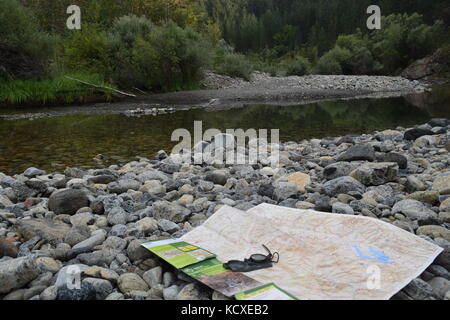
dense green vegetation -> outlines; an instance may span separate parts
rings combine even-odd
[[[390,0],[131,0],[0,0],[0,102],[13,104],[24,103],[78,102],[99,94],[105,99],[111,99],[113,91],[68,80],[67,75],[100,86],[118,88],[133,93],[158,92],[198,88],[202,69],[212,68],[221,73],[248,79],[253,69],[281,75],[303,75],[311,73],[332,74],[397,74],[413,61],[438,52],[438,60],[450,70],[450,40],[449,33],[450,7],[447,1],[437,0],[432,3],[420,0],[396,1]],[[382,29],[370,31],[366,29],[366,9],[371,4],[380,4],[383,14]],[[74,3],[82,8],[82,30],[68,30],[66,26],[67,7]]]

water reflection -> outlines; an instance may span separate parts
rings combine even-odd
[[[351,133],[357,134],[401,126],[405,127],[428,121],[432,117],[450,117],[450,111],[447,101],[434,103],[435,114],[409,98],[395,98],[391,99],[369,99],[321,102],[307,105],[280,107],[282,106],[251,105],[243,108],[210,112],[198,109],[157,116],[129,117],[122,115],[77,115],[29,120],[0,121],[0,172],[18,173],[29,167],[34,166],[51,171],[63,169],[67,166],[94,167],[96,163],[91,159],[99,153],[116,159],[132,160],[136,156],[152,157],[158,150],[164,149],[168,151],[178,142],[170,142],[172,132],[178,128],[185,128],[193,132],[194,121],[203,121],[203,130],[214,128],[225,130],[230,128],[280,129],[280,140],[286,141],[344,135]]]

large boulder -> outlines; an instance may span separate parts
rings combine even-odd
[[[49,241],[58,239],[63,240],[68,232],[71,230],[71,226],[65,223],[58,221],[51,221],[47,219],[22,219],[16,223],[15,227],[16,231],[19,235],[26,240],[29,240],[38,237]]]
[[[429,56],[415,61],[404,70],[401,74],[402,77],[412,80],[418,80],[434,74],[438,72],[441,68],[437,62],[435,56]]]
[[[403,200],[396,203],[392,209],[392,214],[400,213],[404,215],[412,220],[417,220],[420,225],[432,224],[437,221],[438,217],[436,213],[427,207],[421,202],[414,200],[409,199],[407,200]]]
[[[108,189],[110,193],[112,193],[121,194],[126,192],[129,190],[133,190],[138,191],[141,185],[139,181],[131,179],[123,179],[121,180],[115,181],[108,184]]]
[[[377,155],[377,161],[382,162],[394,162],[398,164],[400,170],[401,169],[407,169],[408,165],[408,159],[403,155],[398,153],[392,152],[388,152],[390,153],[383,153],[379,155]]]
[[[16,258],[18,254],[18,248],[12,243],[8,241],[0,239],[0,258],[2,258],[5,256]]]
[[[422,128],[412,128],[414,129],[407,130],[404,135],[404,138],[405,140],[414,141],[423,136],[435,135],[434,134],[434,132],[428,129]]]
[[[123,293],[127,293],[133,291],[147,291],[150,289],[147,283],[138,275],[134,273],[125,273],[121,275],[120,275],[118,279],[118,286],[121,292]]]
[[[440,176],[439,176],[434,180],[432,189],[438,192],[442,195],[449,195],[450,193],[450,172],[446,172],[448,173],[443,174]]]
[[[323,186],[323,192],[327,195],[331,197],[335,196],[339,194],[346,194],[350,192],[357,192],[361,194],[365,192],[365,186],[355,179],[349,176],[345,176],[326,182]]]
[[[297,188],[297,191],[302,193],[306,192],[305,187],[311,183],[311,177],[307,174],[299,172],[297,172],[292,174],[287,177],[288,181],[289,182],[295,184]]]
[[[280,201],[285,200],[297,194],[298,192],[297,187],[294,183],[286,182],[279,182],[275,187],[274,193],[273,195],[275,200]]]
[[[56,214],[67,214],[72,215],[76,213],[80,209],[85,207],[89,207],[90,203],[89,199],[85,192],[81,190],[73,189],[67,189],[65,190],[57,191],[50,196],[48,203],[49,210],[53,211]]]
[[[34,259],[30,257],[23,257],[19,258],[13,259],[0,262],[0,294],[4,294],[10,292],[11,290],[20,288],[24,286],[31,281],[38,277],[40,271]]]
[[[189,209],[187,209],[180,205],[176,203],[172,203],[167,201],[158,201],[153,204],[153,215],[156,220],[164,219],[172,221],[176,223],[184,222],[188,217],[191,213]]]
[[[427,226],[422,226],[418,228],[417,233],[419,235],[423,235],[428,236],[434,238],[441,238],[450,241],[450,230],[449,230],[444,227],[443,227],[436,225],[425,225]]]
[[[374,161],[376,157],[375,152],[373,147],[369,145],[357,145],[350,147],[347,151],[340,155],[337,160],[340,161],[356,161],[360,160],[365,161]]]
[[[332,180],[340,177],[349,175],[352,171],[358,167],[358,163],[344,162],[337,162],[332,164],[331,164],[324,168],[323,173],[324,178],[328,180]]]
[[[399,170],[399,167],[397,163],[392,163],[389,162],[385,163],[366,163],[359,167],[349,175],[362,183],[367,186],[377,186],[382,185],[389,182],[395,181],[397,178]]]
[[[225,185],[230,175],[226,170],[214,170],[214,171],[207,173],[205,179],[207,181],[213,182],[214,184],[221,185]]]

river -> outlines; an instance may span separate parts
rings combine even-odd
[[[101,154],[110,158],[107,164],[120,163],[132,160],[137,156],[151,157],[162,148],[168,152],[178,143],[170,140],[174,129],[183,128],[193,131],[195,121],[203,121],[203,129],[216,128],[222,131],[229,129],[280,129],[280,138],[282,142],[341,135],[367,133],[375,131],[394,128],[398,126],[407,127],[424,123],[432,118],[441,117],[450,118],[450,86],[436,88],[432,93],[399,98],[338,100],[288,106],[266,105],[253,105],[225,110],[217,110],[193,109],[155,116],[150,115],[131,117],[124,114],[69,114],[62,116],[33,119],[0,120],[0,171],[10,174],[19,173],[31,166],[50,171],[60,171],[69,166],[84,168],[96,167],[95,156]],[[1,110],[0,114],[18,114],[29,111],[21,109]],[[40,112],[40,108],[34,108],[32,112]]]

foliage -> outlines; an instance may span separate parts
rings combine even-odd
[[[249,81],[251,73],[253,70],[252,65],[248,59],[243,54],[235,53],[229,53],[224,55],[223,60],[220,65],[216,67],[218,72],[232,77],[239,77]]]
[[[298,56],[298,57],[284,61],[283,60],[282,66],[284,67],[286,76],[302,76],[310,73],[311,69],[311,64],[308,59],[305,58],[301,56]]]
[[[48,103],[65,102],[63,103],[81,102],[85,99],[90,97],[94,94],[99,93],[107,100],[111,98],[111,90],[100,90],[69,79],[63,76],[58,77],[38,80],[24,80],[0,81],[0,103],[17,104],[25,104],[30,103],[43,105]],[[85,74],[72,74],[75,78],[102,86],[112,86],[104,83],[101,76],[94,74]]]
[[[437,21],[430,25],[424,24],[423,16],[415,13],[411,15],[403,14],[395,14],[383,17],[382,22],[383,28],[380,30],[370,35],[374,55],[378,58],[384,67],[383,72],[392,73],[404,68],[413,61],[435,52],[438,47],[442,44],[440,40],[443,39],[444,32],[441,21]]]
[[[106,74],[111,69],[110,60],[109,48],[111,44],[108,39],[107,33],[101,29],[99,25],[93,24],[85,24],[81,30],[70,32],[69,35],[63,44],[63,56],[62,61],[65,67],[70,70],[84,70],[90,72]]]
[[[38,77],[43,76],[46,72],[55,48],[55,39],[47,34],[39,30],[38,25],[31,12],[20,5],[17,0],[0,0],[0,79],[14,79],[28,77]]]
[[[148,35],[146,39],[142,38],[138,39],[132,53],[133,65],[145,79],[144,87],[146,88],[166,91],[169,90],[178,90],[187,87],[195,86],[200,77],[200,72],[202,68],[209,65],[211,48],[205,39],[199,34],[189,28],[183,29],[171,22],[156,28]]]
[[[341,74],[343,73],[343,66],[348,64],[351,57],[351,52],[347,49],[342,48],[337,46],[329,51],[319,59],[315,68],[315,72],[319,74],[326,74],[330,75]]]

